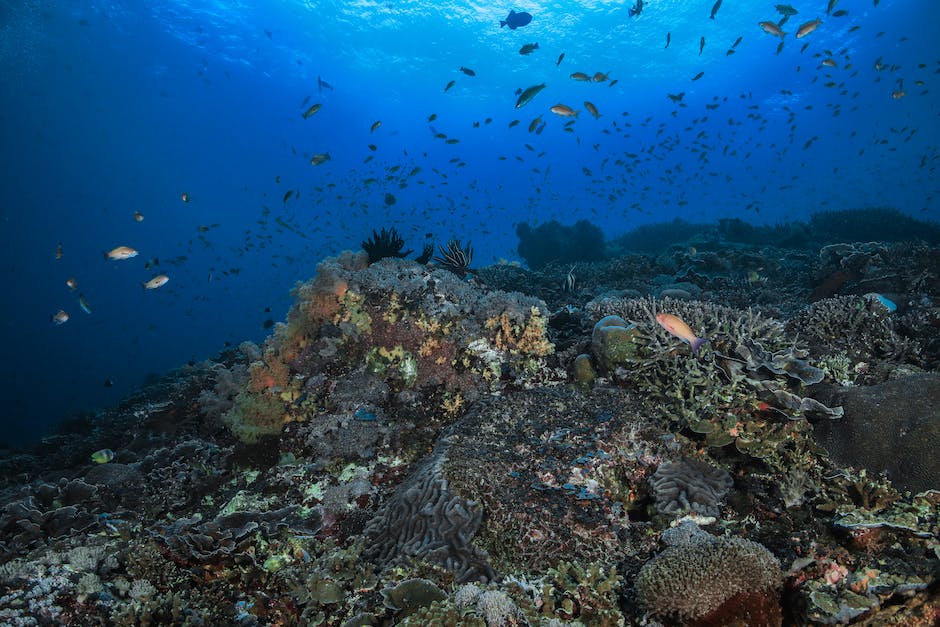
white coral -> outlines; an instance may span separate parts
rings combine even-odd
[[[517,616],[518,612],[518,608],[512,600],[506,593],[496,590],[492,590],[481,593],[477,601],[477,611],[482,616],[486,623],[487,627],[501,627],[507,624],[511,624],[511,620]]]
[[[456,592],[454,598],[454,602],[457,609],[462,610],[475,604],[482,593],[482,589],[477,585],[473,583],[469,583],[460,587]]]

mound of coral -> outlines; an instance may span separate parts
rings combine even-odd
[[[392,256],[347,253],[321,262],[314,278],[295,287],[295,304],[261,347],[248,342],[209,361],[176,370],[110,409],[64,422],[60,433],[0,459],[0,620],[5,624],[551,625],[934,624],[940,616],[940,487],[932,448],[912,441],[906,430],[931,443],[940,327],[940,253],[929,246],[863,242],[801,253],[754,244],[688,248],[529,271],[507,265],[462,272]],[[656,322],[660,312],[679,317],[706,342],[697,352]],[[906,445],[904,461],[892,464],[889,449]],[[877,402],[890,403],[891,411],[871,412]]]

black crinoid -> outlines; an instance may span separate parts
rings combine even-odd
[[[468,267],[471,262],[473,253],[471,244],[468,242],[466,246],[462,248],[460,240],[454,239],[450,239],[446,246],[439,246],[440,256],[434,257],[434,261],[443,267],[453,272],[462,278],[468,273],[474,273],[474,271]]]
[[[386,257],[404,258],[412,252],[411,250],[403,251],[404,243],[403,239],[394,227],[387,229],[383,227],[380,232],[373,231],[372,236],[361,243],[361,247],[367,252],[370,264]]]
[[[434,247],[433,243],[424,243],[422,254],[415,258],[415,262],[425,265],[432,259],[434,252]]]

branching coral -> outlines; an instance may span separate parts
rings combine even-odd
[[[820,412],[838,416],[839,412],[790,391],[791,385],[816,382],[824,375],[821,370],[802,360],[796,342],[788,338],[781,323],[749,309],[742,311],[706,302],[642,299],[600,299],[587,304],[586,309],[596,316],[615,316],[634,325],[628,328],[627,348],[612,374],[614,379],[632,385],[663,404],[667,419],[702,435],[711,446],[723,446],[734,442],[740,451],[765,459],[780,467],[786,466],[787,449],[781,447],[796,430],[782,422],[786,418],[798,418],[809,412]],[[693,331],[709,340],[704,355],[694,356],[655,321],[656,313],[670,312],[686,322]]]
[[[787,326],[811,344],[823,347],[828,351],[841,350],[859,360],[883,360],[916,364],[921,363],[921,348],[917,340],[900,335],[896,330],[894,320],[890,314],[869,299],[856,296],[841,296],[817,301],[790,321]]]

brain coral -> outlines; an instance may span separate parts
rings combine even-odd
[[[736,537],[716,537],[700,532],[689,534],[674,534],[671,540],[675,543],[643,566],[636,579],[636,590],[639,604],[651,614],[665,618],[676,618],[688,624],[729,624],[732,617],[750,625],[772,625],[781,623],[779,603],[776,592],[781,583],[782,575],[778,561],[762,544]]]
[[[677,462],[666,462],[660,465],[650,480],[655,496],[657,512],[670,515],[685,512],[693,512],[707,516],[718,516],[720,503],[733,484],[731,476],[724,470],[696,460],[682,460]]]

